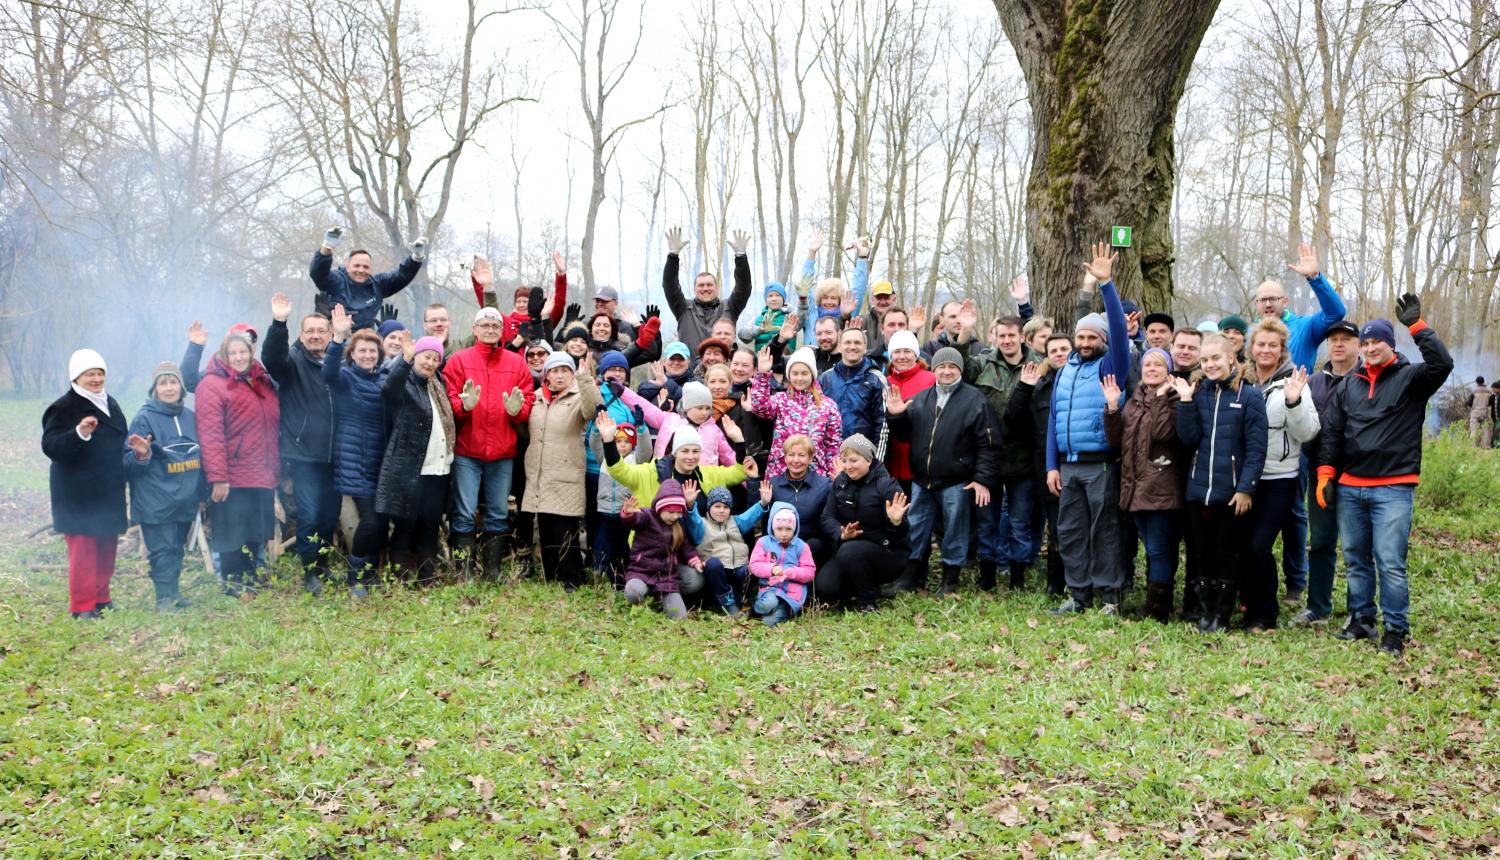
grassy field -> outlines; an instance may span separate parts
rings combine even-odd
[[[536,582],[387,593],[357,604],[343,597],[306,598],[288,587],[245,605],[215,595],[212,579],[195,566],[187,579],[194,609],[168,618],[146,613],[150,592],[134,558],[123,559],[117,600],[126,608],[93,625],[66,620],[61,541],[23,536],[45,518],[32,482],[3,487],[18,506],[5,512],[0,608],[0,857],[680,856],[1111,856],[1152,857],[1449,856],[1500,851],[1500,762],[1496,702],[1500,458],[1438,440],[1429,451],[1412,566],[1414,642],[1401,662],[1332,639],[1332,629],[1204,638],[1182,626],[1088,616],[1055,620],[1040,594],[904,598],[877,616],[812,615],[773,631],[701,613],[675,625],[596,588],[570,595]],[[36,414],[3,404],[0,425],[33,440]]]

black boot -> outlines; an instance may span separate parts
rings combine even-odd
[[[1173,596],[1172,584],[1148,582],[1145,608],[1144,612],[1146,616],[1164,624],[1168,622],[1171,612]]]
[[[997,566],[995,562],[982,559],[979,562],[978,586],[981,591],[990,591],[994,589],[996,585],[997,571]]]
[[[924,562],[909,560],[904,571],[898,578],[896,583],[899,591],[918,592],[927,590],[927,567]]]
[[[450,532],[448,541],[454,567],[460,579],[467,579],[473,576],[476,544],[474,532]]]
[[[1024,562],[1010,562],[1010,577],[1009,586],[1012,591],[1018,591],[1025,589],[1025,581],[1028,568],[1028,564]]]
[[[1221,581],[1205,578],[1198,581],[1199,614],[1197,625],[1199,632],[1213,633],[1222,631],[1222,626],[1216,623],[1216,616],[1212,608],[1217,605],[1221,588]]]
[[[1212,600],[1205,599],[1202,618],[1200,622],[1200,630],[1210,633],[1218,633],[1228,629],[1237,601],[1237,583],[1230,581],[1216,581],[1216,591]]]
[[[505,533],[485,533],[484,542],[480,552],[483,565],[483,577],[492,581],[498,581],[501,577],[503,563],[509,551],[509,535]]]
[[[1202,580],[1192,579],[1185,582],[1182,608],[1180,616],[1181,620],[1190,623],[1196,623],[1200,620],[1202,603],[1201,598]]]
[[[1060,553],[1055,546],[1049,549],[1047,557],[1047,591],[1050,596],[1063,596],[1067,591],[1064,567],[1062,562]]]
[[[961,566],[944,564],[942,568],[942,582],[938,594],[942,596],[958,593],[959,589],[959,583],[962,570]]]

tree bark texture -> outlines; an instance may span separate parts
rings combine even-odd
[[[1219,0],[994,0],[1001,23],[1017,55],[1027,83],[1034,127],[1032,161],[1027,198],[1029,268],[1033,289],[1046,313],[1070,324],[1088,243],[1108,240],[1111,225],[1133,226],[1133,247],[1122,253],[1115,279],[1123,294],[1154,310],[1171,307],[1173,247],[1170,216],[1175,169],[1174,118],[1191,65]]]

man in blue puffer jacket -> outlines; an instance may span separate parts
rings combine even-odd
[[[373,274],[370,254],[361,248],[351,251],[343,268],[332,269],[333,250],[343,241],[343,227],[332,227],[326,231],[322,245],[312,258],[309,269],[310,278],[318,290],[315,307],[327,317],[335,304],[342,305],[353,318],[355,330],[375,327],[382,302],[408,286],[420,269],[425,258],[427,238],[419,238],[412,243],[410,254],[395,271]]]
[[[1079,320],[1075,330],[1074,351],[1058,374],[1053,393],[1047,437],[1047,485],[1053,496],[1059,496],[1058,541],[1070,596],[1055,612],[1065,614],[1089,609],[1097,596],[1103,612],[1118,614],[1121,570],[1118,564],[1119,518],[1117,514],[1119,483],[1116,454],[1107,440],[1104,428],[1105,399],[1100,382],[1109,375],[1118,381],[1127,381],[1130,370],[1129,334],[1122,305],[1111,278],[1113,265],[1118,253],[1111,254],[1109,246],[1099,242],[1093,246],[1093,259],[1084,265],[1089,275],[1097,279],[1106,314],[1091,313]]]
[[[884,403],[885,378],[866,354],[866,338],[863,330],[851,328],[841,334],[839,344],[841,361],[820,375],[817,381],[821,391],[838,405],[845,437],[860,433],[877,443],[877,454],[881,455],[884,447],[880,445],[885,422]]]

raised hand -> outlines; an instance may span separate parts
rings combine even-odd
[[[748,477],[753,478],[760,478],[759,466],[755,459],[747,456],[743,461],[742,465]]]
[[[605,445],[614,442],[618,428],[617,423],[607,409],[597,414],[594,421],[595,427]]]
[[[894,525],[899,526],[910,505],[908,497],[902,492],[898,491],[890,499],[885,502],[885,507],[888,520]],[[986,504],[988,502],[986,490]]]
[[[591,380],[594,376],[593,354],[591,351],[585,353],[583,357],[579,359],[574,373],[585,380]]]
[[[645,319],[648,320],[661,318],[661,311],[659,306],[652,304],[648,304],[645,309]]]
[[[1299,401],[1307,382],[1308,374],[1302,367],[1297,367],[1287,379],[1283,388],[1284,402],[1288,407],[1296,405]]]
[[[870,237],[858,237],[853,241],[852,246],[856,253],[857,258],[862,259],[867,259],[871,256],[872,244]]]
[[[1100,384],[1105,398],[1108,411],[1113,413],[1121,408],[1121,390],[1113,374],[1107,374],[1101,380]]]
[[[978,315],[977,308],[972,299],[966,299],[961,305],[958,317],[961,331],[971,331],[977,327],[978,323]]]
[[[902,394],[895,385],[888,385],[884,391],[884,403],[887,414],[894,415],[898,415],[904,413],[908,407],[908,402],[902,398]]]
[[[334,340],[341,343],[347,339],[351,333],[353,328],[352,316],[347,312],[342,304],[335,304],[331,312],[331,322]]]
[[[480,400],[481,394],[481,386],[476,383],[473,379],[467,379],[464,384],[460,392],[460,401],[465,411],[473,412]]]
[[[665,386],[667,383],[667,377],[665,373],[663,362],[658,360],[651,362],[650,366],[651,374],[651,382],[658,386]]]
[[[1156,397],[1165,397],[1169,392],[1174,391],[1173,378],[1170,378],[1155,390]]]
[[[733,249],[735,256],[744,256],[752,235],[747,232],[742,230],[736,230],[732,234],[728,241],[729,246]]]
[[[925,328],[927,320],[927,312],[924,305],[919,304],[912,308],[909,314],[909,327],[920,339],[926,332]]]
[[[542,287],[534,286],[528,293],[527,315],[533,323],[540,323],[543,318],[550,313],[552,298],[547,297]]]
[[[794,338],[799,329],[800,319],[799,315],[795,313],[788,313],[785,317],[781,325],[778,335],[782,341],[787,342]]]
[[[761,373],[771,373],[774,366],[774,360],[769,346],[764,346],[757,353],[757,370]]]
[[[338,247],[342,244],[344,238],[343,233],[345,229],[341,226],[332,226],[327,229],[323,238],[322,249],[330,252]]]
[[[763,481],[760,485],[759,494],[760,498],[760,502],[763,507],[769,508],[773,501],[774,493],[774,488],[769,481]]]
[[[1019,378],[1021,382],[1034,386],[1040,379],[1042,375],[1041,365],[1037,362],[1027,362],[1023,367]]]
[[[683,497],[687,507],[694,507],[699,494],[699,487],[697,481],[693,480],[682,481]]]
[[[577,303],[571,303],[566,306],[563,322],[565,323],[576,321],[581,319],[581,305]]]
[[[862,316],[855,316],[850,319],[847,327],[852,329],[863,330],[866,326],[866,318]]]
[[[1180,401],[1184,403],[1191,401],[1194,389],[1193,384],[1187,380],[1180,377],[1175,376],[1171,378],[1170,382],[1177,393]]]
[[[858,537],[862,534],[862,528],[858,520],[845,524],[842,528],[840,534],[840,539],[845,541],[854,539]],[[890,502],[887,502],[887,509],[889,510]]]
[[[1111,251],[1110,246],[1102,242],[1092,244],[1092,260],[1082,263],[1084,271],[1101,283],[1109,282],[1112,277],[1113,266],[1119,256],[1118,251]]]
[[[855,309],[855,300],[852,291],[846,288],[843,293],[840,304],[840,314],[846,318],[852,316]]]
[[[640,509],[638,500],[632,495],[626,498],[622,504],[620,515],[623,517],[630,517],[637,513]]]
[[[429,240],[425,235],[416,239],[410,246],[410,256],[416,262],[420,263],[424,261]]]
[[[720,418],[720,423],[721,429],[725,436],[731,443],[738,444],[744,444],[744,437],[742,429],[726,414]]]
[[[1414,325],[1421,320],[1421,308],[1420,301],[1417,295],[1413,293],[1406,293],[1396,300],[1396,316],[1401,323],[1408,327]]]
[[[489,291],[493,286],[493,272],[491,264],[485,256],[477,254],[472,257],[471,268],[471,278],[484,289]]]
[[[1294,263],[1289,263],[1288,268],[1302,276],[1310,279],[1319,275],[1320,269],[1317,252],[1314,246],[1306,244],[1299,244],[1298,251],[1298,260]]]
[[[409,332],[404,332],[402,340],[402,354],[403,358],[408,365],[413,362],[415,354],[414,346],[414,342],[411,338]]]
[[[975,502],[978,507],[987,507],[991,499],[991,495],[989,489],[984,485],[977,482],[970,482],[965,485],[964,489],[973,491],[975,495]]]
[[[686,246],[687,242],[682,227],[673,227],[666,231],[665,236],[669,253],[676,254],[680,254],[681,250]]]
[[[813,234],[808,243],[808,258],[815,258],[823,246],[825,239],[822,229],[819,227],[814,230]]]
[[[89,437],[98,426],[98,420],[93,416],[86,416],[82,418],[77,426],[78,432],[85,437]]]
[[[504,400],[504,404],[507,414],[512,417],[518,416],[524,404],[524,395],[519,387],[513,387],[510,393],[505,396]]]
[[[398,310],[394,304],[388,302],[383,304],[380,317],[382,321],[398,319]]]
[[[554,250],[551,256],[555,269],[558,274],[566,274],[566,259],[560,251]]]
[[[292,310],[292,303],[288,296],[282,292],[277,292],[272,296],[271,303],[271,310],[274,321],[281,322],[285,322],[289,316]]]
[[[206,344],[208,340],[208,333],[200,321],[194,320],[190,325],[188,332],[189,342],[195,345],[202,346]]]
[[[1012,282],[1010,286],[1010,294],[1018,305],[1029,303],[1029,281],[1024,274],[1016,277]]]
[[[151,451],[151,438],[150,434],[144,437],[136,434],[130,434],[127,439],[127,447],[136,454],[137,459],[143,461],[149,459]]]

